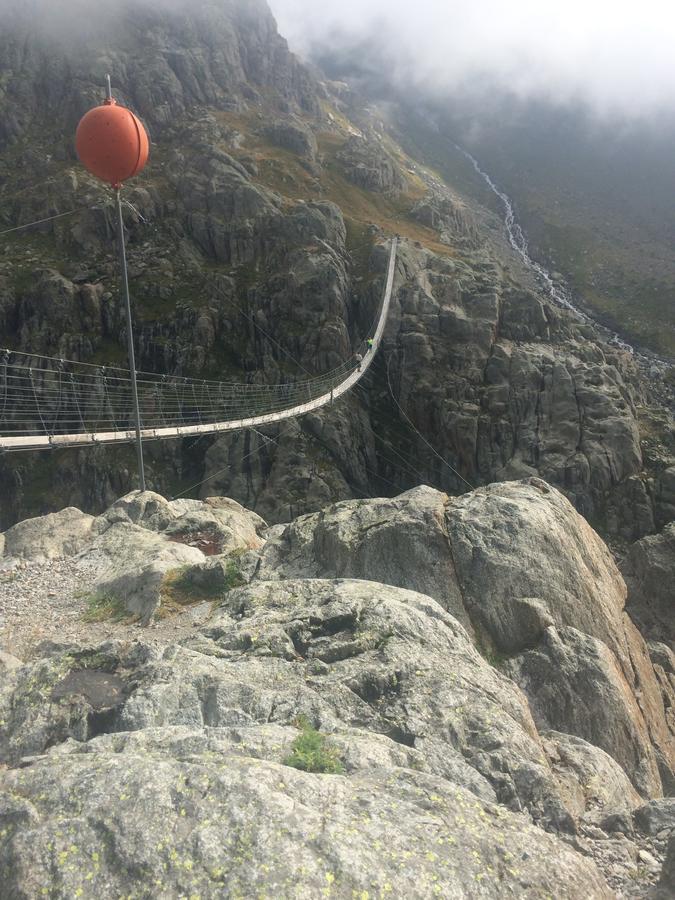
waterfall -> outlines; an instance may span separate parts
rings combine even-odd
[[[531,257],[526,237],[515,216],[512,202],[508,195],[498,187],[488,173],[483,170],[475,158],[461,146],[453,144],[456,150],[468,160],[476,172],[500,200],[504,208],[504,222],[510,244],[526,266],[534,275],[553,302],[571,311],[581,320],[592,325],[599,330],[608,343],[635,355],[635,349],[616,333],[598,322],[575,305],[570,290],[564,285],[555,282],[548,271]]]

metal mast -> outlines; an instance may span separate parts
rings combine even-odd
[[[121,186],[117,185],[115,189],[118,227],[118,238],[122,285],[125,303],[126,313],[129,364],[132,395],[134,410],[139,482],[139,487],[142,492],[146,490],[141,428],[141,424],[137,385],[133,330],[126,256],[123,216],[121,198]],[[112,97],[110,75],[106,75],[108,101],[112,101]]]

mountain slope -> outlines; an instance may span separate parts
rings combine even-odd
[[[321,81],[290,54],[265,3],[202,3],[191,9],[130,7],[99,29],[94,21],[85,36],[46,35],[24,20],[4,30],[0,39],[0,192],[3,228],[84,206],[76,215],[3,237],[0,247],[0,341],[11,348],[103,363],[123,363],[125,342],[108,197],[74,160],[71,137],[80,114],[100,100],[103,74],[110,70],[117,97],[140,113],[152,133],[151,164],[127,191],[130,270],[135,311],[139,369],[227,379],[274,381],[324,371],[350,356],[369,330],[380,294],[386,254],[381,240],[395,231],[403,236],[393,309],[383,351],[368,387],[340,406],[274,431],[147,446],[150,484],[170,495],[185,490],[228,493],[276,522],[319,508],[331,500],[391,493],[424,480],[451,493],[499,479],[539,474],[563,488],[579,509],[607,532],[632,541],[672,518],[669,448],[656,446],[645,473],[637,407],[645,399],[638,374],[629,356],[600,342],[594,331],[544,298],[509,246],[495,212],[443,181],[434,170],[405,152],[379,109],[370,107],[343,84]],[[2,460],[3,524],[71,502],[96,512],[133,484],[133,449],[99,449]]]

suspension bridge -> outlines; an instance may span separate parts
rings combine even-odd
[[[131,370],[58,359],[6,350],[0,352],[0,451],[39,450],[137,441]],[[141,440],[172,439],[253,428],[297,417],[332,403],[356,385],[371,366],[381,342],[390,307],[396,263],[397,241],[395,236],[391,241],[384,290],[371,345],[328,373],[304,380],[271,385],[211,381],[141,372],[136,372],[140,425]]]

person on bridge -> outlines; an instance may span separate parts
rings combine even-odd
[[[367,351],[369,352],[373,350],[374,345],[374,341],[371,337],[366,340]]]
[[[358,369],[360,372],[362,366],[363,358],[362,354],[357,352],[355,355],[355,359],[357,363]]]

